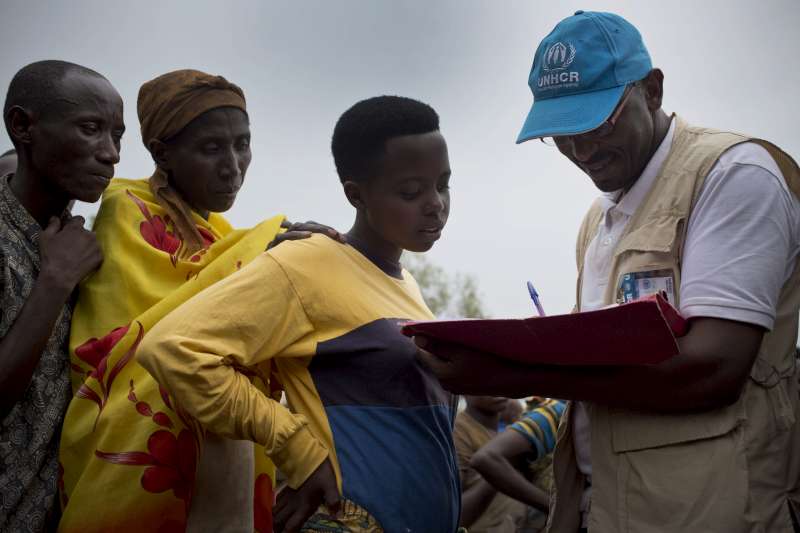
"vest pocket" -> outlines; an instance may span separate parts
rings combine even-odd
[[[738,402],[729,407],[709,413],[675,414],[655,414],[615,409],[611,414],[612,447],[617,456],[618,511],[624,525],[620,532],[631,533],[643,532],[676,533],[707,531],[733,532],[759,531],[750,527],[743,511],[749,504],[749,475],[746,454],[745,429],[739,414],[742,410]]]
[[[670,303],[675,307],[679,298],[680,274],[679,259],[684,218],[672,214],[655,216],[622,238],[615,251],[616,265],[612,271],[614,285],[606,295],[607,299],[621,303],[656,292],[647,290],[647,279],[638,279],[654,277],[661,278],[667,276],[667,280],[655,280],[653,286],[668,291]],[[667,287],[662,287],[666,281]]]
[[[750,520],[743,511],[749,507],[749,476],[743,441],[743,426],[738,426],[728,433],[705,439],[622,453],[619,457],[618,482],[618,514],[622,521],[621,531],[628,533],[646,532],[677,533],[708,531],[731,532],[764,532]]]
[[[669,414],[647,413],[624,409],[612,409],[611,414],[612,446],[615,453],[655,448],[716,437],[731,432],[743,418],[741,403],[737,402],[727,407],[709,412],[686,414]]]
[[[630,251],[665,253],[676,254],[678,246],[678,239],[681,235],[685,218],[672,213],[655,214],[638,227],[623,237],[619,244],[615,255]]]

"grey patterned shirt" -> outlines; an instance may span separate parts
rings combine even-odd
[[[41,532],[48,526],[48,515],[57,507],[58,451],[61,424],[71,395],[69,375],[68,341],[71,316],[70,304],[65,304],[44,350],[23,398],[4,417],[0,426],[0,532]],[[10,176],[0,177],[0,310],[0,339],[8,332],[31,292],[39,271],[40,263],[38,239],[41,228],[12,193],[8,182]]]

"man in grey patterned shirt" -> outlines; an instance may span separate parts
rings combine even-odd
[[[83,217],[69,215],[68,205],[71,200],[97,201],[109,182],[119,159],[120,141],[124,129],[122,100],[111,84],[101,75],[82,66],[60,61],[41,61],[22,68],[11,81],[3,110],[5,126],[18,154],[16,172],[0,177],[0,384],[0,531],[36,532],[54,529],[58,518],[58,447],[61,424],[70,396],[68,343],[71,314],[71,296],[78,283],[101,264],[102,255],[93,233],[83,228]]]

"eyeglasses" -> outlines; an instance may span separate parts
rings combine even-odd
[[[584,133],[573,135],[565,135],[540,138],[541,142],[549,146],[555,146],[560,143],[572,142],[574,138],[579,137],[583,140],[591,141],[608,136],[612,133],[619,118],[623,110],[633,91],[633,87],[637,86],[639,82],[628,85],[622,98],[610,117],[596,128]]]

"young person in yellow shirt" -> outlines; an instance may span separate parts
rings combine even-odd
[[[345,196],[357,213],[345,245],[317,235],[269,250],[235,274],[203,291],[160,321],[143,340],[138,353],[139,361],[201,425],[219,435],[258,442],[288,479],[288,488],[279,494],[274,516],[276,531],[329,531],[333,523],[341,531],[456,531],[460,509],[458,469],[452,437],[455,402],[432,375],[415,361],[416,347],[399,332],[403,321],[433,319],[412,276],[399,264],[402,251],[426,252],[439,239],[448,217],[450,168],[446,144],[434,109],[409,98],[382,96],[359,102],[341,116],[333,133],[332,151]],[[285,388],[290,410],[253,387],[247,374],[263,374],[275,372]]]

